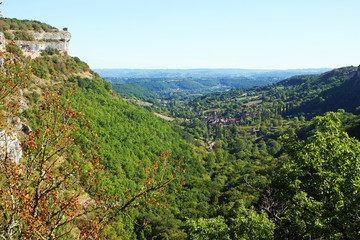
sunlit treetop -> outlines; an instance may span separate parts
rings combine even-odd
[[[11,30],[33,31],[37,31],[39,32],[43,31],[48,32],[54,32],[59,31],[58,29],[48,24],[33,20],[21,20],[14,18],[5,18],[1,17],[0,20],[0,31],[3,32]]]

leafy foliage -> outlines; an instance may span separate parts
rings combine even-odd
[[[138,98],[149,99],[156,99],[158,96],[158,94],[147,89],[136,83],[127,83],[125,84],[112,84],[112,89],[116,91],[122,96],[126,97],[130,97],[134,96]]]
[[[26,31],[16,31],[12,33],[14,34],[14,40],[20,40],[29,41],[33,41],[35,40],[34,36],[30,34]]]
[[[14,42],[9,43],[11,44],[6,45],[6,51],[16,56],[21,57],[23,56],[23,52],[22,51],[18,45],[14,44]]]
[[[1,234],[5,238],[104,238],[115,239],[303,239],[313,238],[359,239],[358,179],[359,143],[341,130],[337,114],[331,113],[314,119],[312,127],[305,119],[339,108],[358,113],[358,79],[347,80],[347,74],[355,69],[351,67],[338,69],[319,75],[296,76],[275,84],[204,95],[194,99],[200,93],[276,82],[280,79],[270,79],[259,75],[258,82],[249,77],[218,77],[210,76],[206,78],[159,76],[155,79],[134,77],[112,79],[114,90],[151,101],[145,109],[126,102],[113,90],[112,86],[90,70],[88,65],[76,57],[70,57],[50,48],[43,52],[42,56],[31,61],[21,59],[21,52],[17,53],[16,47],[10,44],[9,52],[18,56],[6,60],[0,78],[0,127],[9,135],[14,132],[14,121],[29,121],[34,135],[20,135],[24,157],[17,163],[7,155],[1,155],[0,172],[0,214],[5,217],[0,221]],[[48,27],[29,21],[1,20],[0,27],[12,31],[6,32],[7,37],[27,38],[22,31],[29,30],[41,31]],[[350,126],[358,117],[342,110],[341,119]],[[155,116],[151,110],[172,117],[175,121],[167,122]],[[29,104],[29,109],[21,109],[22,100]],[[30,80],[30,64],[35,77]],[[356,134],[357,126],[348,130]],[[284,134],[283,143],[277,139]]]
[[[263,211],[258,213],[252,209],[247,209],[242,202],[236,202],[232,208],[231,211],[229,222],[231,239],[258,239],[269,240],[274,238],[273,233],[274,235],[275,224],[269,220],[267,214]]]
[[[236,201],[225,217],[221,216],[216,216],[218,217],[208,219],[200,218],[196,220],[192,219],[188,219],[185,224],[185,228],[188,235],[188,239],[250,239],[273,239],[275,224],[269,220],[265,212],[258,213],[252,209],[245,208],[244,202]]]
[[[113,84],[116,88],[122,86],[117,84],[126,84],[135,83],[150,91],[154,92],[161,95],[170,96],[174,94],[178,95],[183,96],[187,94],[204,93],[219,91],[224,91],[229,90],[232,88],[237,88],[250,87],[258,85],[260,86],[276,82],[278,80],[266,79],[255,79],[243,77],[213,78],[144,78],[127,78],[105,77],[105,79]]]
[[[31,80],[31,64],[27,61],[12,55],[4,60],[5,64],[1,72],[1,89],[0,93],[1,113],[1,120],[0,185],[0,213],[3,217],[0,221],[0,235],[6,239],[21,238],[32,239],[57,239],[61,238],[98,239],[104,237],[103,230],[117,219],[131,207],[138,207],[163,206],[168,196],[168,190],[180,188],[183,182],[177,180],[178,176],[184,174],[183,159],[171,161],[169,154],[164,152],[161,159],[153,161],[149,158],[145,160],[143,165],[144,173],[137,173],[138,177],[133,185],[124,185],[116,191],[111,191],[111,186],[105,185],[109,182],[108,173],[103,171],[103,167],[100,163],[98,147],[94,147],[94,141],[97,137],[96,133],[90,130],[89,122],[80,106],[79,112],[72,109],[79,106],[72,102],[75,93],[72,81],[62,82],[62,86],[53,82],[50,88],[43,92],[42,100],[37,99],[36,104],[25,110],[21,108],[23,87],[33,87]],[[24,118],[31,122],[31,129],[26,126],[26,136],[21,135],[21,148],[23,155],[20,162],[9,154],[8,142],[17,139],[21,121],[19,117]],[[110,84],[98,79],[83,87],[99,95],[103,94],[111,99],[108,91]],[[73,72],[84,63],[77,58],[70,58],[66,56],[59,56],[71,66]],[[45,59],[36,59],[38,64]],[[36,92],[32,92],[31,96],[37,96]],[[118,180],[125,175],[118,175]],[[126,188],[132,191],[125,192]],[[52,58],[44,56],[48,60]]]
[[[208,240],[214,239],[225,240],[230,239],[229,232],[229,227],[225,224],[225,219],[221,216],[218,217],[209,219],[205,219],[201,218],[197,220],[188,219],[186,223],[186,228],[189,235],[188,239],[195,240],[205,239]]]
[[[349,138],[347,134],[340,130],[340,121],[337,113],[329,113],[324,117],[317,117],[313,119],[312,123],[317,126],[314,136],[306,141],[300,141],[295,138],[283,137],[283,144],[291,159],[283,162],[281,168],[276,174],[276,185],[278,186],[280,196],[283,201],[288,201],[291,206],[285,215],[285,219],[293,226],[292,231],[296,230],[296,233],[288,231],[288,234],[295,234],[305,239],[309,236],[319,238],[334,238],[355,239],[359,238],[359,215],[360,211],[358,203],[359,202],[360,170],[360,143],[353,138]],[[292,217],[296,216],[296,220]]]
[[[69,57],[61,55],[59,52],[51,48],[49,48],[43,53],[43,57],[34,59],[31,63],[34,74],[38,77],[44,79],[48,79],[49,77],[54,80],[67,79],[71,74],[87,72],[91,72],[89,66],[76,57]]]
[[[21,20],[14,18],[0,18],[0,30],[1,32],[5,32],[9,30],[32,31],[30,30],[37,31],[43,31],[47,32],[58,31],[57,29],[47,24],[32,20]],[[24,39],[18,39],[21,40],[26,40]]]
[[[184,138],[202,149],[197,151],[202,154],[202,163],[206,171],[201,177],[190,178],[185,187],[187,194],[182,195],[178,203],[181,211],[178,215],[179,219],[190,218],[193,225],[201,219],[206,221],[221,216],[228,221],[229,216],[226,209],[240,199],[245,202],[245,209],[240,215],[245,216],[251,213],[251,206],[259,207],[267,211],[262,216],[265,222],[267,215],[277,226],[274,231],[276,238],[300,238],[304,233],[296,226],[302,226],[302,220],[297,212],[290,212],[284,217],[285,212],[288,207],[287,202],[279,199],[275,200],[274,196],[267,197],[266,193],[272,174],[278,174],[275,163],[285,161],[287,158],[278,139],[282,135],[294,136],[296,131],[301,139],[313,135],[314,128],[307,123],[305,116],[309,117],[327,110],[326,105],[330,98],[324,98],[324,104],[314,112],[312,101],[319,95],[341,88],[346,85],[351,85],[356,92],[355,82],[347,80],[348,73],[354,70],[353,66],[334,70],[320,75],[311,75],[294,77],[274,85],[244,89],[235,89],[227,92],[210,94],[199,97],[189,102],[185,100],[169,100],[163,105],[154,105],[151,109],[182,119],[176,122],[190,135],[182,133]],[[345,112],[341,117],[350,126],[358,117]],[[350,88],[340,90],[338,96],[346,99]],[[269,221],[268,230],[253,230],[258,233],[270,232],[270,228],[275,228]],[[358,104],[355,100],[350,106],[354,109]],[[263,234],[265,240],[272,237]],[[267,226],[259,223],[256,227]],[[260,214],[259,208],[255,213]],[[336,108],[336,104],[329,106]],[[295,151],[302,151],[300,147]],[[299,108],[304,111],[299,113]],[[349,97],[357,95],[353,93]]]

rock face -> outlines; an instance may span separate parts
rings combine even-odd
[[[29,34],[33,35],[35,41],[29,41],[15,40],[15,44],[19,46],[24,53],[25,56],[30,56],[31,58],[35,58],[39,56],[41,52],[45,50],[49,47],[59,50],[60,52],[67,53],[69,50],[69,44],[71,39],[71,35],[68,31],[45,32],[28,31]],[[0,33],[0,49],[4,49],[9,40],[6,40],[3,33]]]
[[[349,80],[353,78],[360,78],[360,66],[359,64],[357,71],[352,71],[354,72],[349,73],[348,78]]]
[[[71,39],[71,35],[70,33],[66,31],[50,32],[46,32],[42,31],[44,32],[30,32],[34,37],[36,41],[45,40],[56,40],[62,42],[69,43],[70,39]]]
[[[3,130],[4,131],[0,131],[0,159],[4,159],[6,155],[10,160],[11,160],[18,164],[19,164],[19,161],[22,156],[22,151],[21,147],[20,142],[17,137],[16,134],[11,134],[7,133]]]
[[[6,40],[4,34],[5,33],[0,32],[0,50],[3,51],[5,50],[6,46]]]
[[[12,123],[11,126],[12,124],[11,130],[1,129],[0,132],[0,160],[4,160],[6,158],[18,164],[23,154],[20,140],[19,139],[20,136],[24,136],[24,134],[28,135],[32,135],[32,131],[30,127],[22,122],[19,118],[15,117],[12,118],[7,120],[8,124]]]

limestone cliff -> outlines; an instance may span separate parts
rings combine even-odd
[[[26,32],[33,36],[35,40],[31,41],[15,40],[15,44],[19,46],[24,53],[25,56],[30,56],[31,58],[35,58],[39,56],[41,52],[45,50],[49,47],[59,50],[61,52],[65,53],[69,51],[69,45],[71,38],[71,34],[66,31],[44,32],[45,31],[40,32],[34,31],[28,31]],[[4,38],[4,33],[0,32],[0,48],[5,50],[6,45],[11,41]],[[11,34],[15,31],[7,31]]]
[[[0,47],[1,51],[4,51],[6,46],[6,40],[4,36],[4,33],[0,32]]]
[[[357,70],[358,71],[352,71],[354,72],[349,73],[348,78],[349,80],[353,78],[359,78],[360,80],[360,64]]]

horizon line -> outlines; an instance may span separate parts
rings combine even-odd
[[[264,71],[271,70],[308,70],[315,69],[313,70],[322,69],[334,69],[334,67],[316,67],[310,68],[312,67],[306,68],[285,68],[281,69],[273,68],[117,68],[111,67],[107,68],[101,67],[95,67],[91,69],[102,70],[266,70]],[[356,67],[354,66],[348,66],[351,67]]]

